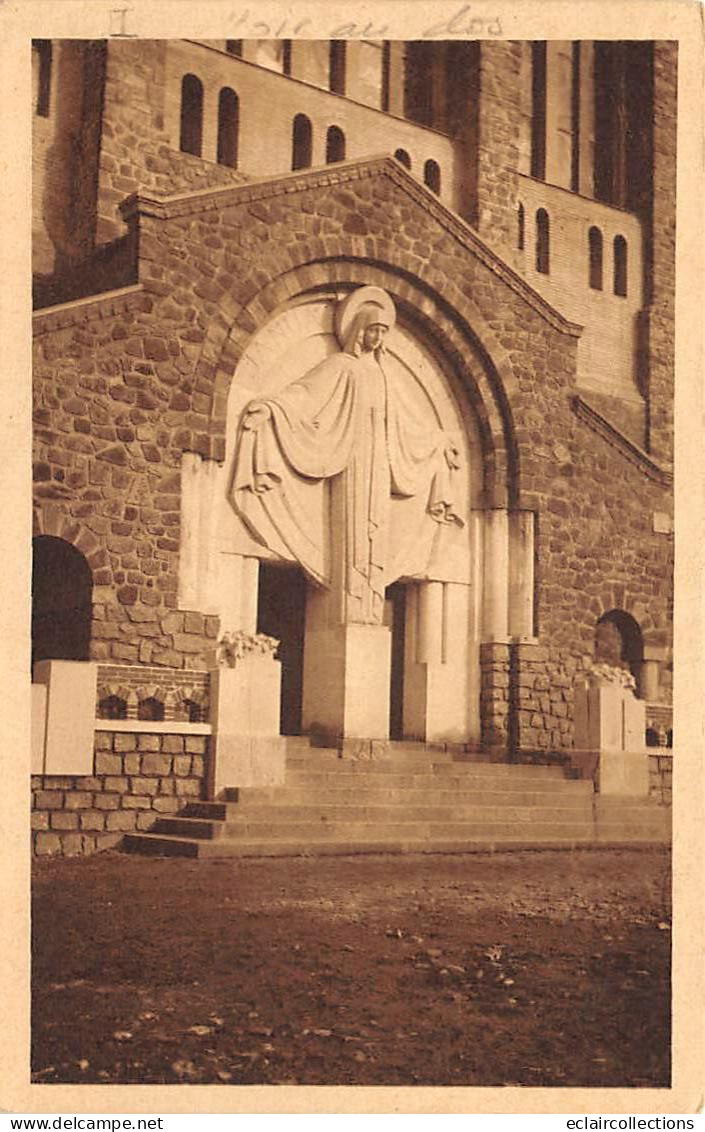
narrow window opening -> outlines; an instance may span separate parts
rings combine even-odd
[[[230,88],[220,90],[218,112],[217,163],[236,168],[238,163],[239,124],[239,100],[237,94]]]
[[[627,243],[623,236],[619,235],[614,238],[613,250],[614,266],[614,294],[622,297],[626,297],[628,289],[627,270]]]
[[[51,75],[52,71],[52,45],[50,40],[33,40],[33,60],[36,70],[36,92],[35,111],[37,116],[48,117],[50,112]]]
[[[581,110],[580,99],[581,65],[580,42],[575,40],[572,45],[572,86],[571,109],[571,190],[576,193],[580,191],[580,118]]]
[[[329,87],[331,92],[341,94],[345,94],[346,79],[346,46],[345,41],[335,40],[331,40],[330,48]]]
[[[537,41],[532,44],[532,135],[531,158],[531,176],[544,181],[546,170],[546,41]]]
[[[391,45],[389,41],[384,41],[382,51],[382,76],[381,99],[381,109],[388,113],[390,106],[390,86],[391,64]]]
[[[517,219],[517,245],[519,250],[524,250],[525,246],[525,212],[523,204],[518,204]]]
[[[312,124],[306,115],[299,114],[294,118],[293,129],[293,139],[292,170],[298,170],[311,167],[312,161]]]
[[[286,76],[291,76],[292,56],[292,40],[283,40],[282,47],[282,64],[283,74]]]
[[[409,170],[411,169],[411,160],[407,151],[402,148],[396,150],[394,154],[395,158]]]
[[[334,125],[329,128],[327,132],[326,149],[326,164],[338,162],[345,160],[346,150],[346,142],[344,133],[340,128]]]
[[[440,195],[441,187],[441,172],[440,167],[436,161],[429,159],[424,166],[424,182],[436,195]]]
[[[593,226],[589,230],[588,236],[589,248],[589,284],[592,289],[598,290],[602,290],[603,286],[603,240],[601,232],[598,228]]]
[[[203,86],[200,80],[193,74],[188,74],[183,77],[181,92],[180,149],[184,152],[200,157],[202,150],[203,105]]]
[[[536,271],[543,274],[548,274],[550,269],[550,249],[549,216],[545,209],[539,209],[536,214]]]
[[[242,57],[242,52],[243,40],[226,40],[226,50],[228,53],[238,57]]]

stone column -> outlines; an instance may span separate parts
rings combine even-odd
[[[474,654],[477,644],[473,628],[472,587],[458,583],[429,581],[407,586],[404,679],[404,733],[406,737],[427,742],[466,742],[479,739],[479,719],[475,704],[478,681]]]

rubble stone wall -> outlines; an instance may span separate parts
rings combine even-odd
[[[159,816],[177,814],[191,801],[204,797],[208,757],[207,736],[104,731],[96,733],[94,771],[92,776],[32,776],[32,849],[36,855],[61,854],[65,856],[84,855],[119,846],[125,833],[150,829]]]
[[[180,516],[180,461],[185,450],[222,460],[228,387],[238,359],[255,330],[283,302],[315,287],[373,283],[389,288],[401,313],[444,350],[457,375],[459,392],[477,415],[483,438],[486,506],[518,506],[537,512],[536,631],[548,659],[525,661],[523,679],[534,676],[534,688],[519,684],[522,735],[571,747],[570,704],[562,691],[593,648],[596,621],[609,609],[623,609],[636,619],[648,644],[669,647],[672,536],[654,531],[654,512],[672,513],[671,488],[592,429],[573,409],[576,380],[576,337],[568,326],[479,243],[474,236],[390,161],[346,171],[312,172],[310,180],[244,187],[204,196],[165,210],[144,207],[140,216],[140,290],[123,297],[44,312],[37,317],[35,476],[39,528],[53,507],[67,525],[88,533],[95,589],[94,659],[203,668],[203,657],[218,631],[217,620],[176,611]],[[553,702],[535,682],[542,673],[562,696]]]

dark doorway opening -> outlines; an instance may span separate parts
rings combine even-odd
[[[307,582],[299,569],[260,562],[259,571],[257,622],[257,631],[278,639],[280,643],[277,655],[281,663],[281,697],[280,728],[283,735],[301,735],[303,672],[303,655]]]
[[[92,611],[92,572],[82,553],[63,539],[42,534],[33,540],[32,593],[32,662],[48,659],[58,659],[84,661],[89,659]]]
[[[386,615],[385,619],[391,630],[391,644],[389,732],[391,740],[401,740],[404,736],[403,710],[404,688],[405,624],[406,612],[406,588],[404,584],[397,582],[387,588],[385,593]]]

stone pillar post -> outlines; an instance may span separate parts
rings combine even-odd
[[[304,656],[304,673],[302,715],[303,730],[326,744],[336,745],[344,739],[389,739],[389,703],[391,648],[391,633],[387,626],[355,624],[313,627],[307,616]]]
[[[508,580],[509,572],[509,522],[507,510],[489,510],[485,514],[484,545],[484,567],[483,640],[488,641],[505,641],[508,634],[509,600]]]
[[[532,511],[518,511],[509,515],[509,608],[508,615],[510,636],[517,638],[531,638],[534,634],[534,533],[535,517]]]
[[[212,798],[222,797],[228,787],[277,784],[284,781],[285,771],[284,741],[279,734],[281,667],[272,655],[254,652],[236,660],[232,666],[214,668],[210,675],[211,712],[214,756],[212,762],[209,792]]]
[[[48,775],[92,775],[94,764],[94,740],[96,713],[97,663],[88,661],[44,660],[35,663],[33,670],[33,683],[46,686],[45,733],[42,770],[34,772]],[[35,766],[39,757],[38,746],[33,752]],[[40,718],[36,720],[41,729]]]

